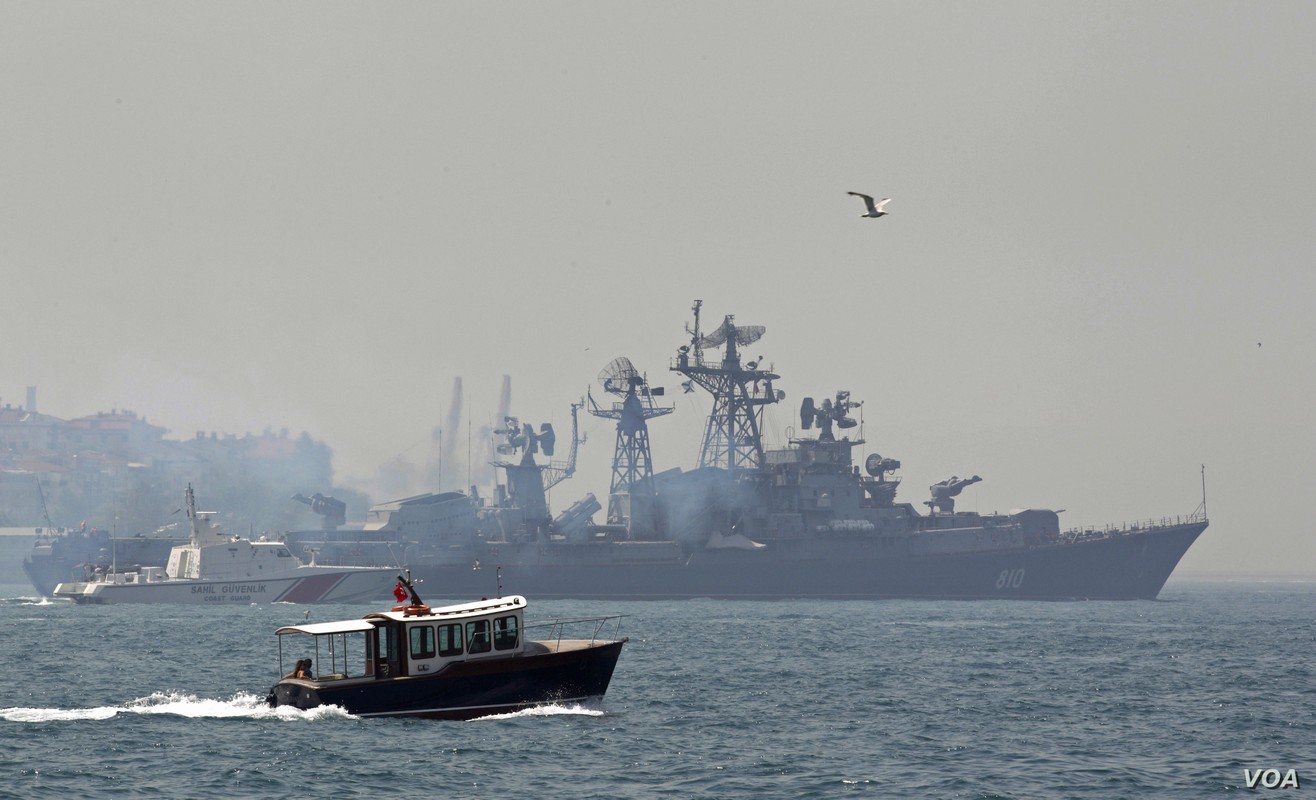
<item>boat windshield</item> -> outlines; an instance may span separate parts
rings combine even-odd
[[[309,678],[323,681],[362,677],[372,674],[373,663],[368,654],[367,638],[373,638],[374,626],[346,625],[335,623],[325,623],[318,625],[294,626],[278,630],[280,674],[294,675],[283,671],[286,663],[295,663],[303,658],[309,658],[312,663]],[[309,634],[310,641],[304,636],[293,636],[285,646],[288,634]]]

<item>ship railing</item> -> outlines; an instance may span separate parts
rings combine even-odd
[[[1158,519],[1152,518],[1131,522],[1113,523],[1102,526],[1083,526],[1067,529],[1060,534],[1062,540],[1069,542],[1085,541],[1110,538],[1169,527],[1205,522],[1208,518],[1200,509],[1192,514],[1167,516]]]
[[[591,645],[601,641],[616,641],[620,639],[621,619],[628,615],[608,615],[608,616],[554,619],[525,623],[526,638],[541,641],[554,641],[560,644],[563,639],[580,640],[588,640]]]

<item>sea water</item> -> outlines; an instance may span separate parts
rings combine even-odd
[[[79,606],[35,599],[24,586],[0,587],[0,647],[6,683],[0,694],[0,797],[815,798],[1197,798],[1316,790],[1316,583],[1171,581],[1157,602],[809,601],[536,602],[532,597],[527,620],[623,612],[622,634],[629,637],[605,700],[589,706],[556,706],[464,722],[355,718],[337,709],[269,709],[263,696],[278,675],[276,627],[361,616],[372,606]]]

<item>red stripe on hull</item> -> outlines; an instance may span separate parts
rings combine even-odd
[[[276,602],[304,603],[314,603],[319,601],[332,590],[343,576],[339,573],[313,576],[302,579],[277,599]]]

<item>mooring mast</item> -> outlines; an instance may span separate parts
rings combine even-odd
[[[700,327],[701,300],[695,300],[694,325],[686,329],[691,336],[691,343],[678,349],[677,366],[670,368],[687,376],[686,390],[697,384],[713,395],[713,408],[708,418],[699,461],[701,467],[720,467],[730,470],[759,468],[763,464],[762,425],[763,407],[784,399],[784,392],[773,389],[772,382],[780,377],[766,368],[760,369],[761,357],[742,365],[738,348],[756,342],[765,332],[765,326],[736,326],[733,315],[725,316],[723,323],[711,333],[703,334]],[[704,361],[704,349],[726,346],[720,365],[714,366]]]
[[[675,409],[670,406],[658,406],[653,398],[664,395],[663,387],[650,387],[647,381],[626,357],[619,357],[608,364],[599,374],[598,379],[604,391],[622,399],[606,407],[601,406],[589,395],[590,413],[598,417],[617,420],[617,433],[609,495],[608,520],[609,524],[627,524],[633,534],[649,532],[653,527],[653,467],[647,428],[647,420],[670,413]]]

